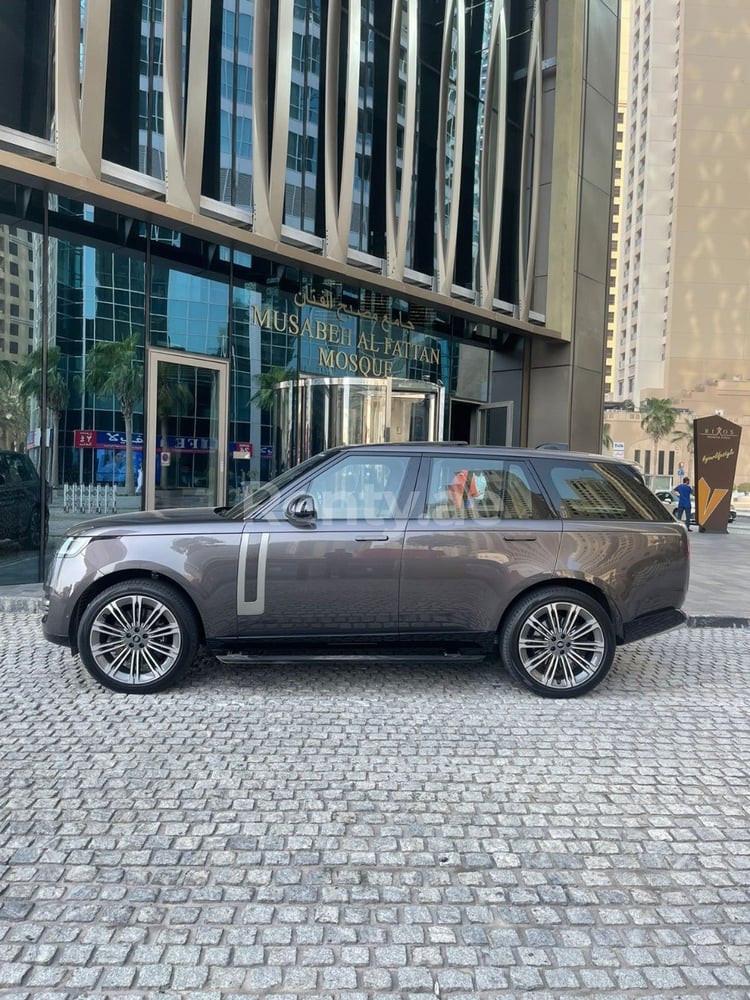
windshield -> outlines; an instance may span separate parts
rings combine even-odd
[[[260,485],[231,508],[222,513],[228,519],[242,520],[247,519],[262,505],[269,499],[277,494],[296,479],[301,478],[329,459],[339,449],[332,449],[316,455],[285,471],[268,483]]]

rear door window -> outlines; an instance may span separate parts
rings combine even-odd
[[[561,516],[564,520],[671,521],[671,517],[659,500],[643,485],[624,469],[613,463],[576,461],[557,462],[540,458],[535,465]]]
[[[425,517],[439,519],[484,519],[517,520],[545,519],[553,517],[533,477],[524,463],[509,460],[491,459],[468,455],[433,458],[430,465]]]

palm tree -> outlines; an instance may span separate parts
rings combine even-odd
[[[189,411],[193,404],[194,398],[188,386],[179,380],[179,366],[175,364],[167,364],[159,361],[157,376],[157,411],[161,427],[161,447],[163,451],[168,450],[168,420],[170,415],[179,415]],[[161,471],[161,486],[166,487],[170,467],[164,467]]]
[[[672,404],[670,399],[650,398],[642,401],[640,408],[641,418],[641,426],[654,443],[654,468],[655,470],[658,451],[659,441],[672,433],[677,419],[678,411]]]
[[[98,342],[88,354],[86,365],[86,386],[91,392],[102,395],[110,394],[116,398],[121,410],[125,426],[126,448],[126,464],[125,495],[134,495],[134,480],[132,454],[133,416],[137,405],[142,398],[143,384],[143,370],[137,356],[139,341],[138,336],[134,334],[119,341]]]
[[[65,379],[58,369],[61,358],[61,350],[53,344],[47,348],[46,393],[46,404],[49,415],[52,432],[52,450],[50,480],[53,487],[59,486],[59,433],[60,417],[66,406],[69,398],[69,390]],[[33,397],[41,402],[44,382],[43,347],[38,347],[26,356],[18,365],[18,382],[20,399],[27,400]]]
[[[692,475],[692,459],[694,448],[694,422],[693,418],[684,416],[681,423],[671,436],[671,441],[684,446],[688,454],[688,468]]]
[[[17,364],[5,359],[0,359],[0,438],[6,449],[19,450],[25,443],[29,425],[27,408],[20,389],[20,372]]]
[[[262,409],[272,411],[275,403],[275,391],[279,384],[295,378],[297,374],[293,368],[277,366],[271,368],[267,371],[254,376],[256,390],[249,401],[256,404]]]

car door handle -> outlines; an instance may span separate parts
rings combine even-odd
[[[380,542],[389,541],[389,536],[385,535],[364,535],[362,536],[355,536],[355,540],[359,542],[373,542],[371,541]]]
[[[527,535],[504,535],[503,537],[505,541],[513,542],[516,541],[537,541],[537,536],[533,534]]]

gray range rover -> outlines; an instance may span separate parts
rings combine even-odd
[[[435,444],[338,447],[308,459],[231,508],[178,509],[111,516],[79,524],[68,533],[54,558],[45,586],[47,608],[43,626],[47,638],[79,652],[87,669],[101,683],[120,692],[154,692],[173,684],[189,667],[200,645],[220,659],[311,660],[318,656],[382,660],[497,657],[521,681],[540,695],[569,698],[594,688],[611,668],[615,647],[679,625],[690,573],[686,532],[628,465],[608,458],[576,453]]]

